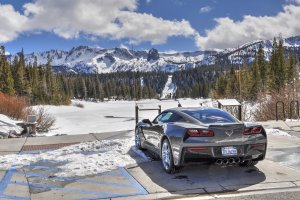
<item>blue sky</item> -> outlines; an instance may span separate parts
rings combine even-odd
[[[206,49],[234,47],[253,40],[262,39],[270,39],[280,34],[285,37],[300,35],[297,19],[300,15],[300,0],[178,0],[37,0],[33,1],[25,0],[0,0],[0,19],[2,26],[0,26],[0,44],[5,45],[7,52],[16,53],[22,48],[27,53],[52,49],[68,50],[75,46],[83,45],[96,46],[104,48],[125,47],[138,50],[156,48],[160,51],[192,51]]]

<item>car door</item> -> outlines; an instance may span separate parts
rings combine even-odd
[[[154,148],[158,151],[160,150],[160,143],[161,139],[164,134],[164,129],[166,128],[167,124],[171,120],[174,113],[169,111],[170,112],[165,112],[160,116],[156,119],[153,121],[153,125],[151,128],[151,142]]]
[[[154,138],[157,134],[153,132],[156,131],[159,129],[159,123],[158,123],[162,117],[167,113],[165,112],[164,112],[160,114],[153,120],[151,127],[150,125],[148,126],[144,126],[143,129],[143,133],[146,140],[146,144],[152,147],[156,146],[155,145]]]

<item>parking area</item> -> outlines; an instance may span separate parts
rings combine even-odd
[[[268,149],[266,160],[251,168],[233,167],[222,167],[214,165],[198,165],[185,167],[181,172],[174,174],[167,174],[164,172],[160,161],[150,161],[118,168],[101,173],[89,173],[95,175],[77,176],[63,175],[61,170],[69,160],[62,160],[58,161],[44,158],[27,164],[18,165],[17,162],[7,170],[0,171],[0,199],[3,200],[9,199],[18,200],[63,199],[131,199],[149,199],[202,196],[201,198],[211,198],[220,193],[233,193],[254,192],[264,190],[300,190],[300,171],[299,158],[300,139],[296,137],[269,136]],[[10,140],[14,143],[12,152],[0,151],[2,155],[10,154],[27,155],[40,154],[53,151],[52,147],[58,148],[65,145],[78,143],[79,138],[72,136],[72,139],[65,137],[63,141],[69,143],[63,143],[55,145],[57,138],[53,138],[53,142],[50,142],[52,137],[29,139],[26,143],[23,139],[17,140]],[[49,143],[54,145],[38,146],[35,145],[37,140],[40,145],[43,141],[45,144]],[[126,135],[114,135],[118,138],[124,138]],[[7,145],[9,150],[10,144],[1,141],[3,145]],[[90,138],[84,137],[90,141],[94,139],[89,135]],[[88,156],[96,152],[86,152]],[[138,154],[130,156],[142,156]],[[109,137],[110,133],[105,136]]]
[[[69,177],[55,176],[56,173],[60,171],[59,166],[64,163],[55,163],[44,159],[43,161],[18,168],[16,165],[5,172],[4,171],[0,172],[1,181],[0,184],[0,199],[13,199],[18,200],[41,199],[61,199],[76,199],[80,200],[85,199],[100,199],[138,195],[143,195],[148,193],[128,172],[125,168],[119,168],[112,171],[106,172],[91,176],[85,177]]]

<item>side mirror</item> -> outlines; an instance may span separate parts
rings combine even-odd
[[[148,119],[143,119],[142,122],[148,124],[152,126],[152,122]]]

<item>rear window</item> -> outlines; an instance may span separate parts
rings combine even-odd
[[[226,112],[219,110],[185,110],[181,111],[195,118],[201,122],[206,124],[221,123],[233,123],[238,121],[233,117],[233,116]]]

